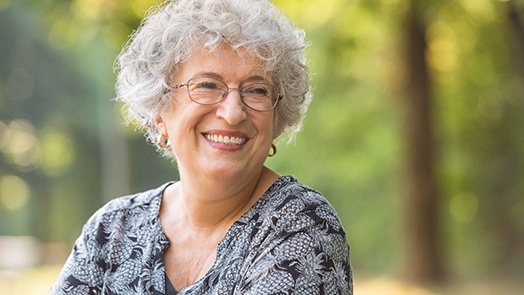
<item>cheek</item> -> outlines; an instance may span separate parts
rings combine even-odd
[[[187,109],[187,105],[180,105],[176,103],[173,103],[170,109],[171,110],[165,113],[169,113],[165,117],[166,127],[168,131],[170,136],[179,133],[185,125],[189,124],[193,116],[191,116],[191,111]]]
[[[274,113],[270,115],[269,115],[267,119],[265,121],[266,128],[265,129],[268,134],[268,137],[271,137],[271,139],[274,139],[275,129],[277,123],[277,119]]]
[[[273,138],[275,138],[280,134],[278,134],[280,127],[279,128],[279,123],[278,116],[274,113],[272,121],[272,130]]]
[[[274,128],[273,122],[273,118],[268,116],[269,117],[258,117],[256,121],[252,121],[253,126],[256,130],[257,135],[256,136],[256,141],[258,146],[260,147],[264,147],[271,144],[273,140]]]

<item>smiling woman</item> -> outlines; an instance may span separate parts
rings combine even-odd
[[[117,84],[118,99],[127,105],[131,120],[137,121],[162,153],[176,160],[181,180],[167,183],[149,191],[112,200],[89,219],[50,294],[352,294],[352,275],[346,234],[334,209],[320,193],[302,184],[294,176],[282,176],[263,165],[268,157],[276,154],[275,140],[285,133],[292,134],[298,131],[310,100],[308,68],[305,63],[304,50],[306,46],[303,31],[297,28],[274,6],[266,0],[181,0],[167,3],[154,10],[144,21],[118,59],[119,70]]]

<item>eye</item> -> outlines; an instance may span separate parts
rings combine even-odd
[[[214,81],[208,80],[206,81],[195,81],[195,83],[192,88],[196,89],[207,90],[207,89],[212,90],[220,89],[220,87],[218,83]]]
[[[257,84],[253,85],[249,85],[245,87],[244,88],[242,92],[245,94],[249,95],[260,96],[264,96],[269,97],[270,95],[270,91],[269,86],[261,84]]]

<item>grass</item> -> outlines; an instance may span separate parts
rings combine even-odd
[[[27,270],[15,271],[6,271],[0,270],[0,295],[37,295],[47,294],[59,273],[62,266],[39,266]]]
[[[436,286],[426,288],[403,282],[389,278],[375,278],[355,283],[355,294],[360,295],[498,295],[502,294],[507,295],[520,295],[524,289],[524,282],[504,281],[494,281],[488,280],[464,282],[457,282]]]

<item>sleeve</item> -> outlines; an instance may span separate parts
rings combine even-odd
[[[53,295],[70,294],[74,295],[76,294],[81,295],[101,294],[101,287],[103,280],[103,268],[104,264],[101,258],[101,246],[98,242],[96,237],[99,226],[96,225],[95,216],[93,216],[84,227],[81,235],[75,243],[72,251],[61,271],[56,281],[48,294]]]
[[[261,247],[261,253],[252,266],[240,294],[321,294],[332,295],[336,294],[353,295],[352,271],[349,259],[349,246],[346,240],[346,234],[333,208],[327,203],[308,205],[298,213],[288,214],[284,217],[273,221],[275,235]]]

